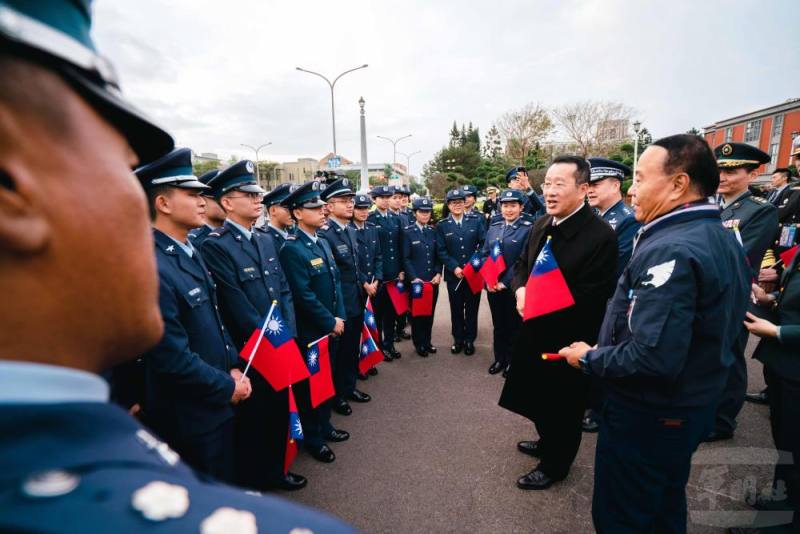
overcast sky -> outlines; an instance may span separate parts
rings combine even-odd
[[[329,87],[322,79],[295,70],[296,65],[333,77],[342,71],[368,62],[369,68],[346,75],[335,85],[338,153],[355,161],[360,160],[358,98],[366,99],[369,162],[392,161],[391,144],[375,136],[397,137],[411,133],[413,137],[398,144],[399,152],[423,152],[410,161],[414,175],[445,142],[452,122],[473,122],[484,134],[499,115],[534,101],[549,107],[581,99],[618,100],[638,110],[637,117],[658,138],[800,96],[800,61],[797,56],[798,0],[540,0],[357,2],[353,1],[193,0],[96,0],[94,35],[101,52],[116,63],[126,95],[172,132],[179,144],[199,151],[253,158],[240,144],[273,143],[259,155],[264,159],[284,161],[304,157],[320,158],[332,149]]]

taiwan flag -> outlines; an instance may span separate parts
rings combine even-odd
[[[484,283],[483,277],[479,274],[483,263],[479,252],[475,252],[467,263],[463,268],[463,275],[473,294],[477,294],[482,291]]]
[[[273,304],[260,329],[255,329],[241,351],[240,356],[262,376],[266,379],[275,391],[279,391],[310,376],[302,356],[288,326],[280,313],[280,308]]]
[[[368,296],[366,303],[364,314],[364,323],[371,335],[373,339],[379,339],[378,332],[377,323],[376,319],[371,302],[370,298]]]
[[[506,270],[506,266],[499,238],[492,246],[489,257],[484,262],[480,270],[480,273],[490,288],[495,287],[498,283],[499,276]]]
[[[386,285],[386,290],[391,300],[397,315],[403,315],[409,311],[408,295],[405,284],[399,280],[393,280]]]
[[[325,401],[334,396],[335,392],[333,383],[329,347],[329,337],[325,336],[319,340],[309,345],[306,351],[306,364],[310,374],[309,383],[310,395],[312,407],[315,408]]]
[[[795,245],[795,246],[785,251],[779,255],[781,260],[783,261],[784,267],[788,269],[791,263],[798,251],[800,245]]]
[[[547,241],[537,257],[525,287],[525,302],[523,320],[527,320],[573,306],[575,302],[564,277],[555,259],[550,245],[551,237],[548,236]]]
[[[286,475],[297,454],[298,449],[298,445],[297,441],[303,439],[303,432],[293,391],[291,386],[289,386],[289,411],[287,441],[284,464],[284,475]]]
[[[371,335],[369,330],[365,324],[362,328],[360,349],[359,358],[359,372],[363,374],[367,372],[368,370],[384,360],[383,354],[377,346]]]
[[[411,312],[412,317],[416,317],[431,316],[433,313],[433,285],[429,282],[417,281],[419,282],[412,282]]]

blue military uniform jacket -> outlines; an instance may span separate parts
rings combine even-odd
[[[639,222],[635,219],[635,214],[634,210],[627,206],[622,199],[607,210],[601,216],[615,231],[617,235],[618,245],[618,252],[617,275],[621,274],[630,259],[633,247],[633,241],[634,237],[641,226]]]
[[[379,233],[375,224],[365,220],[363,229],[359,229],[356,225],[351,222],[350,227],[355,231],[358,246],[357,253],[359,264],[359,269],[364,275],[367,282],[371,283],[375,280],[383,280],[383,264]]]
[[[506,267],[505,271],[500,276],[498,280],[510,289],[514,273],[514,265],[522,253],[526,249],[528,236],[533,225],[531,221],[520,216],[508,226],[504,220],[492,224],[487,231],[481,254],[484,259],[490,255],[492,247],[499,241]]]
[[[400,210],[394,214],[399,217],[401,224],[401,230],[414,222],[414,218],[412,214],[405,210]]]
[[[748,190],[722,209],[721,214],[723,225],[733,231],[737,228],[754,277],[757,277],[764,254],[774,240],[778,226],[778,216],[777,209],[765,199],[755,196]]]
[[[437,250],[436,232],[429,224],[421,228],[415,223],[405,227],[403,231],[403,262],[406,279],[410,281],[418,278],[424,281],[431,281],[436,274],[441,274],[442,266]]]
[[[203,225],[202,227],[196,228],[189,232],[188,237],[192,244],[194,246],[199,248],[208,236],[214,229],[208,225]]]
[[[364,283],[368,282],[367,275],[360,271],[358,259],[356,230],[349,226],[342,227],[334,221],[330,221],[317,232],[319,236],[328,242],[340,274],[340,278],[346,317],[358,317],[363,311],[366,300],[366,295],[362,287]]]
[[[327,242],[319,236],[315,242],[299,228],[295,235],[288,239],[280,251],[280,262],[286,274],[293,297],[298,330],[297,335],[301,347],[333,331],[336,317],[344,320],[346,316],[342,294],[339,271],[332,253]]]
[[[397,278],[399,273],[402,272],[402,264],[401,221],[399,217],[390,211],[384,216],[377,209],[369,214],[368,221],[374,224],[378,232],[382,256],[382,264],[383,276],[382,280],[389,281]]]
[[[237,350],[226,331],[219,314],[214,282],[198,252],[191,259],[175,241],[159,230],[154,230],[155,246],[159,275],[159,303],[165,326],[164,334],[159,343],[144,356],[145,372],[145,389],[144,408],[148,422],[163,435],[193,436],[210,431],[234,415],[230,401],[236,384],[228,372],[237,362]]]
[[[0,531],[9,532],[109,533],[158,531],[168,533],[201,532],[200,525],[222,507],[228,507],[245,514],[252,514],[259,532],[289,532],[297,527],[319,533],[348,533],[354,531],[337,520],[305,507],[273,496],[249,494],[236,488],[200,479],[171,450],[117,406],[100,402],[67,402],[63,403],[0,404]],[[153,482],[162,482],[170,485],[165,497],[184,488],[188,494],[189,508],[175,517],[155,520],[145,518],[141,509],[159,507],[151,498],[147,506],[133,506],[133,494]],[[60,487],[60,491],[49,497],[30,495],[47,485],[35,484],[34,473],[66,472],[65,477],[75,483]],[[236,532],[235,525],[230,524],[226,531]]]
[[[717,402],[726,382],[728,370],[734,359],[732,346],[741,330],[750,291],[750,277],[741,247],[721,225],[717,206],[704,202],[697,202],[675,210],[644,226],[629,263],[618,282],[615,293],[608,306],[598,341],[599,348],[587,353],[589,374],[600,376],[611,397],[638,406],[654,408],[693,408],[712,405]]]
[[[260,327],[273,301],[278,301],[282,315],[292,334],[296,333],[291,291],[278,257],[278,250],[270,236],[258,231],[252,232],[252,241],[248,240],[238,228],[226,221],[225,225],[211,233],[203,245],[202,252],[216,281],[225,321],[231,330],[232,336],[238,348],[242,347],[255,329]]]
[[[286,237],[274,228],[268,224],[266,224],[263,226],[255,229],[259,231],[271,236],[274,242],[276,250],[280,250],[286,240],[288,236],[293,234],[293,227],[287,228]]]
[[[459,279],[452,272],[458,267],[463,267],[469,260],[473,253],[480,249],[483,244],[485,236],[484,224],[473,217],[463,217],[459,226],[451,215],[439,222],[436,227],[437,245],[437,251],[439,258],[445,269],[445,281],[455,281]]]

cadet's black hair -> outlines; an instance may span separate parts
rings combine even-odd
[[[148,203],[148,209],[150,217],[150,221],[154,222],[158,213],[155,207],[155,201],[158,196],[167,195],[175,189],[169,185],[161,185],[146,190],[146,194]]]
[[[580,185],[589,182],[591,167],[587,160],[578,156],[566,155],[564,156],[559,156],[554,159],[551,164],[558,164],[562,163],[567,164],[573,164],[576,166],[576,170],[574,174],[576,185]]]
[[[711,196],[715,194],[719,185],[719,169],[714,153],[706,141],[701,137],[691,134],[678,134],[657,140],[651,144],[665,149],[668,153],[663,167],[666,174],[683,172],[687,174],[695,188],[704,196]]]
[[[777,168],[773,171],[773,175],[779,173],[784,174],[787,180],[790,181],[792,180],[792,173],[790,169],[788,168]]]

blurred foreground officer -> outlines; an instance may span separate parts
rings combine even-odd
[[[481,294],[473,294],[468,283],[463,282],[463,269],[472,256],[483,244],[485,233],[483,221],[475,217],[468,217],[464,215],[465,206],[463,189],[453,189],[446,194],[446,201],[450,215],[436,225],[437,249],[439,260],[443,265],[447,284],[451,321],[451,331],[453,339],[450,353],[457,354],[463,350],[465,355],[471,355],[475,353],[474,343],[477,333],[477,323]]]
[[[356,230],[348,225],[353,216],[355,194],[350,188],[349,178],[342,178],[333,182],[321,193],[320,198],[328,204],[329,210],[328,223],[321,228],[319,235],[328,242],[339,272],[345,312],[345,324],[344,331],[337,343],[336,364],[334,375],[334,382],[336,394],[332,408],[341,415],[350,415],[352,410],[347,401],[350,400],[361,403],[370,402],[371,396],[356,389],[360,348],[360,336],[362,329],[366,299],[363,284],[367,282],[367,275],[361,272],[358,263]]]
[[[493,223],[488,229],[481,256],[485,259],[491,255],[494,247],[499,246],[506,268],[500,275],[496,286],[487,288],[487,297],[491,311],[493,327],[493,345],[494,361],[488,370],[489,374],[496,374],[502,371],[506,374],[511,362],[513,347],[522,324],[521,318],[516,309],[516,301],[511,285],[514,272],[514,266],[527,244],[527,239],[533,223],[521,218],[522,208],[526,197],[521,191],[508,189],[502,192],[497,200],[503,220]]]
[[[367,220],[369,216],[372,202],[369,196],[363,194],[359,194],[354,197],[353,219],[350,226],[356,230],[357,248],[357,256],[360,272],[364,274],[366,281],[362,286],[368,298],[370,297],[374,313],[375,309],[375,302],[383,275],[383,267],[381,247],[377,227],[371,222]],[[378,374],[377,368],[373,367],[365,374],[358,374],[359,378],[364,379],[368,378],[367,374],[372,375]]]
[[[233,482],[233,405],[246,400],[251,394],[250,381],[234,368],[238,359],[237,351],[223,325],[218,309],[215,285],[205,263],[188,240],[188,231],[202,223],[206,201],[200,193],[209,188],[192,176],[191,151],[184,147],[138,169],[136,174],[147,194],[154,228],[155,250],[159,273],[159,303],[165,326],[165,333],[158,345],[143,357],[145,368],[145,396],[143,406],[146,422],[192,466],[202,472],[228,482]]]
[[[779,290],[773,293],[766,293],[757,285],[752,285],[753,294],[759,306],[770,311],[767,319],[759,318],[748,312],[746,326],[750,333],[761,338],[753,356],[765,365],[765,379],[769,389],[770,421],[775,447],[782,456],[774,471],[771,498],[758,498],[755,504],[756,509],[767,511],[785,510],[794,512],[792,523],[771,528],[751,529],[732,529],[733,532],[750,533],[797,532],[800,527],[800,472],[796,459],[800,457],[800,427],[797,423],[800,419],[800,364],[796,356],[800,350],[800,254],[796,254],[783,273]]]
[[[523,322],[512,357],[511,367],[500,399],[500,405],[532,421],[539,435],[539,441],[521,441],[516,445],[520,452],[540,459],[536,468],[517,480],[517,487],[527,490],[544,490],[567,476],[582,440],[581,423],[586,406],[589,382],[585,376],[562,361],[544,361],[542,353],[553,353],[579,336],[596,341],[609,296],[613,293],[617,253],[616,238],[612,229],[595,214],[585,202],[591,168],[585,159],[573,156],[556,157],[546,172],[544,186],[547,215],[538,219],[532,226],[526,247],[515,266],[512,281],[518,311],[522,316],[528,298],[533,304],[543,297],[537,292],[527,293],[527,282],[536,262],[550,258],[540,255],[547,244],[575,303],[546,313],[545,309]]]
[[[337,338],[345,332],[345,311],[340,280],[340,274],[328,243],[316,233],[326,222],[321,208],[325,204],[320,198],[320,193],[325,187],[315,180],[304,184],[288,196],[283,202],[298,225],[295,235],[289,237],[280,252],[280,262],[285,272],[291,288],[297,322],[297,340],[301,351],[305,351],[309,343],[317,341],[323,336],[330,335],[329,346],[333,371],[336,371]],[[315,409],[311,407],[308,379],[295,386],[304,436],[304,446],[316,460],[327,463],[335,461],[335,455],[325,441],[340,442],[350,438],[346,431],[334,429],[330,421],[330,401],[322,403]]]
[[[289,213],[288,209],[281,204],[297,186],[287,183],[278,186],[270,192],[265,195],[262,200],[266,210],[267,222],[261,230],[269,234],[273,239],[278,252],[288,237],[293,231],[293,222]]]
[[[200,192],[206,200],[204,219],[204,224],[200,227],[193,229],[189,234],[189,238],[193,246],[200,248],[203,242],[214,229],[221,227],[224,223],[225,217],[225,213],[215,197],[210,192],[210,187]],[[219,170],[211,170],[198,177],[198,181],[206,185],[219,174]]]
[[[404,270],[410,282],[430,282],[433,287],[433,311],[435,311],[441,277],[442,266],[438,257],[435,231],[429,224],[432,214],[433,204],[430,199],[422,197],[414,201],[412,208],[415,219],[415,223],[404,228],[403,235],[403,244]],[[429,353],[436,353],[437,349],[432,345],[431,336],[434,314],[428,316],[412,317],[412,338],[417,354],[423,357],[427,357]]]
[[[717,147],[714,151],[720,171],[718,191],[721,198],[720,202],[722,223],[736,239],[744,250],[753,280],[757,279],[765,251],[772,243],[778,227],[777,209],[765,199],[753,195],[748,186],[757,176],[759,166],[770,161],[770,155],[748,144],[736,143],[727,143]],[[748,334],[747,329],[741,326],[736,333],[737,341],[733,346],[735,361],[730,370],[727,383],[720,400],[714,428],[704,440],[708,442],[731,439],[736,427],[736,418],[744,403],[747,386],[747,366],[745,356]]]
[[[240,351],[254,330],[259,329],[273,301],[277,301],[286,327],[294,336],[295,325],[291,291],[278,258],[278,249],[271,236],[255,230],[253,226],[262,213],[261,188],[257,185],[252,161],[244,160],[229,167],[209,182],[214,197],[226,212],[227,217],[223,225],[208,236],[201,250],[216,281],[222,313],[236,346]],[[262,490],[274,488],[293,490],[302,489],[308,483],[303,476],[289,472],[284,476],[284,464],[289,412],[288,388],[276,392],[266,379],[251,367],[249,374],[253,388],[252,398],[237,408],[235,424],[236,460],[236,481],[240,486]]]
[[[379,235],[382,259],[383,284],[396,280],[402,281],[404,277],[402,262],[401,233],[401,219],[390,210],[390,200],[394,194],[394,188],[390,186],[376,186],[370,191],[377,208],[369,214],[368,221],[376,226]],[[375,312],[381,339],[379,343],[387,362],[402,356],[394,347],[396,312],[384,284],[382,285],[375,300]]]
[[[161,339],[164,331],[158,305],[158,277],[145,195],[130,168],[153,161],[172,150],[172,138],[123,101],[108,64],[96,54],[90,35],[90,5],[79,1],[13,2],[0,1],[0,116],[0,294],[14,304],[0,309],[0,396],[0,532],[175,532],[272,528],[285,533],[296,527],[321,532],[352,532],[339,522],[279,498],[251,496],[239,490],[199,479],[177,455],[117,406],[108,403],[108,386],[96,373],[147,351]],[[75,211],[102,223],[88,225]]]
[[[706,199],[715,192],[719,177],[713,154],[703,138],[691,135],[678,135],[655,141],[639,159],[633,197],[637,220],[644,224],[632,258],[619,281],[605,317],[596,349],[581,341],[559,351],[570,364],[603,381],[607,397],[602,413],[595,462],[595,479],[592,512],[595,528],[601,533],[640,532],[686,532],[686,489],[692,454],[713,425],[715,409],[733,359],[731,350],[745,313],[749,289],[749,276],[740,245],[721,227],[718,208]]]

